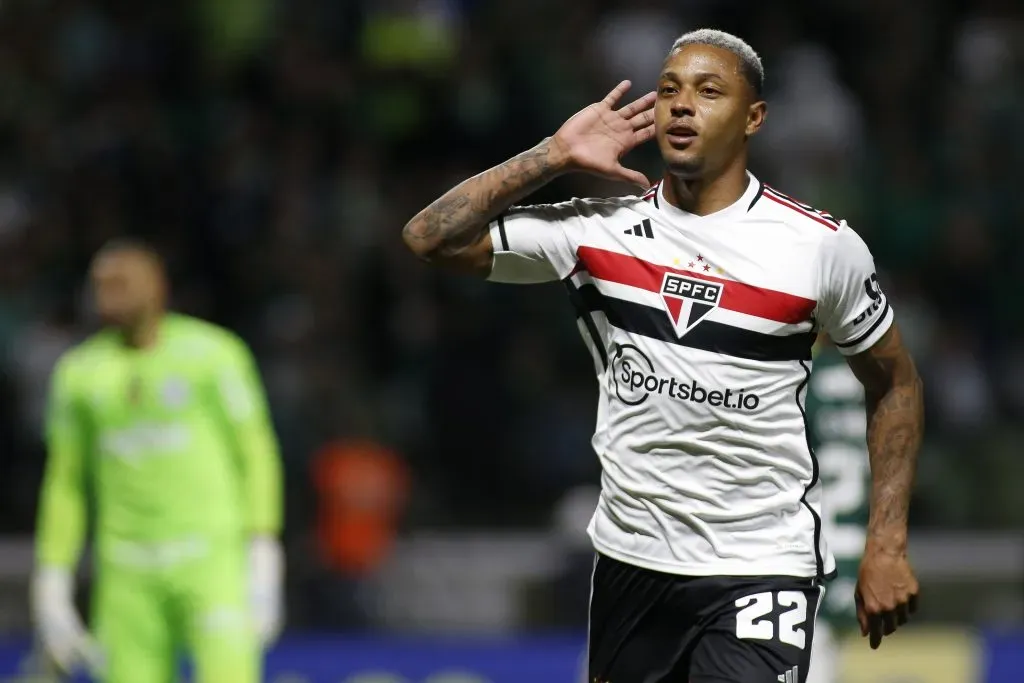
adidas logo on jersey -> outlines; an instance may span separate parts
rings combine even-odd
[[[724,288],[724,284],[667,272],[664,277],[661,289],[661,296],[678,335],[682,336],[688,332],[712,311],[719,303]]]
[[[799,666],[794,666],[793,668],[777,676],[777,680],[781,683],[799,683]]]
[[[654,236],[652,226],[650,219],[643,219],[641,222],[623,231],[624,234],[653,239]]]

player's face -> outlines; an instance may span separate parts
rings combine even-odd
[[[690,45],[667,58],[658,82],[655,115],[656,136],[661,153],[670,173],[684,179],[697,179],[724,169],[742,153],[747,138],[759,129],[764,119],[765,105],[756,98],[753,89],[741,72],[739,58],[727,50],[705,45]]]
[[[129,326],[135,324],[146,315],[151,313],[161,304],[163,287],[162,276],[154,263],[144,255],[129,251],[101,254],[92,265],[91,278],[97,312],[105,324],[119,326]]]

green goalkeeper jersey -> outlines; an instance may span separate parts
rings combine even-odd
[[[53,374],[47,420],[48,457],[41,500],[37,535],[38,561],[45,566],[69,567],[76,564],[86,531],[87,492],[95,499],[95,533],[100,552],[112,541],[161,542],[189,537],[276,533],[281,521],[280,459],[258,372],[246,344],[227,330],[194,318],[169,313],[162,321],[156,345],[142,350],[126,346],[116,331],[102,331],[62,356]]]
[[[838,630],[853,628],[856,624],[854,593],[859,565],[863,553],[869,508],[870,470],[866,439],[866,418],[863,387],[853,374],[842,355],[833,346],[815,347],[814,363],[806,400],[810,439],[816,455],[823,487],[822,522],[830,548],[837,562],[838,575],[828,588],[818,616]]]

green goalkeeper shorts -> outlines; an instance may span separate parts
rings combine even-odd
[[[178,666],[182,653],[191,660],[194,683],[259,683],[262,659],[251,618],[248,599],[247,556],[244,542],[194,538],[156,544],[106,542],[101,552],[92,610],[94,631],[105,657],[105,683],[173,683],[177,680]]]

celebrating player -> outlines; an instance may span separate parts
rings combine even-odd
[[[91,273],[97,308],[108,327],[64,355],[53,376],[47,429],[48,456],[37,530],[37,570],[33,580],[32,611],[44,648],[64,671],[86,668],[110,683],[162,683],[175,679],[178,649],[189,651],[199,683],[254,683],[260,679],[260,646],[271,642],[280,627],[283,560],[277,537],[281,512],[280,461],[257,370],[245,344],[226,330],[190,317],[165,313],[166,279],[158,255],[140,243],[125,242],[108,245],[95,257]],[[92,611],[95,639],[86,632],[73,605],[73,577],[85,534],[88,498],[95,502],[95,589]]]
[[[581,333],[593,354],[600,393],[593,445],[602,463],[602,495],[588,530],[597,551],[590,612],[588,680],[618,683],[673,681],[696,683],[804,682],[822,580],[835,574],[835,563],[822,533],[820,472],[805,431],[804,402],[815,336],[820,330],[834,341],[866,389],[872,485],[870,519],[857,588],[859,625],[874,648],[914,610],[918,586],[906,556],[908,507],[923,422],[922,389],[863,241],[846,223],[769,188],[747,171],[748,140],[765,123],[762,64],[755,51],[735,36],[707,29],[683,35],[671,48],[654,91],[616,110],[628,81],[568,120],[556,133],[530,150],[461,183],[412,218],[404,229],[405,244],[424,260],[505,283],[564,282],[577,313]],[[586,172],[644,187],[641,195],[509,208],[537,188],[566,172]],[[657,185],[619,163],[626,151],[655,138],[667,169]]]

